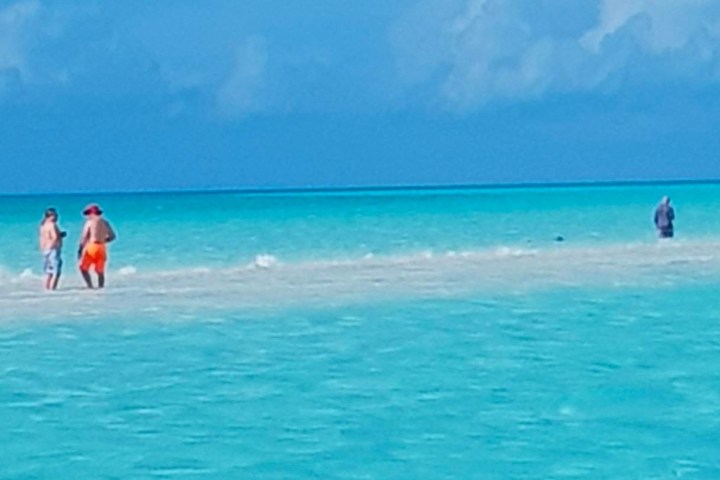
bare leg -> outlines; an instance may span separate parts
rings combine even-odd
[[[46,290],[50,290],[52,288],[53,276],[54,275],[47,275],[46,277],[45,284],[45,288]]]
[[[98,273],[98,288],[104,288],[105,282],[105,277],[104,273]]]
[[[91,289],[93,288],[92,281],[90,274],[88,271],[80,270],[82,271],[80,271],[84,281],[85,281],[87,287]]]
[[[59,282],[59,281],[61,274],[59,273],[55,275],[52,284],[52,289],[55,290],[57,289]]]

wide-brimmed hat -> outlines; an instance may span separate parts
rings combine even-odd
[[[102,215],[102,211],[100,207],[96,204],[89,204],[91,205],[86,206],[82,213],[84,214],[82,215]]]

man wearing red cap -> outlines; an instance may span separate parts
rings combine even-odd
[[[83,278],[88,288],[93,288],[92,280],[90,274],[90,269],[93,267],[98,277],[98,288],[103,288],[105,284],[105,266],[107,259],[107,251],[106,244],[112,242],[116,237],[115,233],[107,220],[102,217],[102,211],[98,205],[92,204],[87,207],[82,211],[86,218],[81,237],[79,251],[79,268]]]

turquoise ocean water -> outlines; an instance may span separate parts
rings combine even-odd
[[[720,184],[543,188],[356,191],[345,192],[175,194],[33,197],[0,197],[0,454],[0,479],[143,478],[542,479],[553,478],[720,479],[720,315]],[[91,200],[100,202],[120,236],[112,248],[107,291],[84,291],[72,263],[83,208]],[[65,250],[66,274],[57,293],[42,292],[36,232],[43,209],[55,205],[70,236]],[[673,197],[678,217],[676,239],[657,241],[650,221],[654,205],[665,193]]]

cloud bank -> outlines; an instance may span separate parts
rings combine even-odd
[[[417,7],[397,25],[392,34],[402,80],[408,88],[432,88],[443,102],[457,109],[470,109],[494,100],[532,99],[547,93],[579,92],[616,89],[624,86],[667,81],[679,81],[703,84],[718,81],[720,69],[720,2],[712,0],[604,0],[596,2],[583,2],[560,0],[421,0]]]
[[[28,62],[25,49],[26,35],[27,28],[38,15],[40,7],[36,1],[27,1],[10,5],[0,10],[0,93],[8,90],[12,87],[30,79],[33,74]]]
[[[55,2],[48,0],[17,0],[0,7],[0,95],[20,89],[41,96],[60,91],[78,97],[110,98],[144,97],[165,105],[172,116],[201,111],[227,118],[292,111],[384,111],[429,104],[451,109],[472,111],[492,102],[513,102],[577,92],[613,92],[628,88],[667,84],[686,86],[716,84],[720,79],[720,0],[398,0],[402,7],[382,7],[381,0],[345,7],[327,16],[306,13],[311,0],[280,10],[271,5],[259,9],[239,2],[217,1],[212,9],[193,4],[149,2],[142,9],[120,2]],[[328,2],[318,13],[334,4]],[[384,17],[375,14],[385,8]],[[341,22],[335,17],[344,11]]]
[[[83,36],[69,28],[73,23],[73,14],[84,14],[85,7],[73,7],[71,15],[56,6],[46,4],[38,0],[21,0],[0,6],[0,95],[17,94],[35,90],[45,93],[52,91],[51,87],[65,87],[71,80],[72,58],[77,57],[87,46],[79,40]]]

